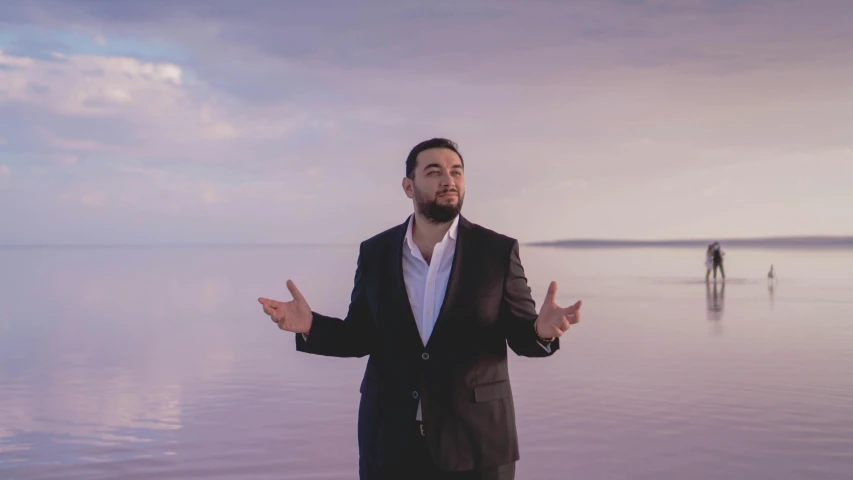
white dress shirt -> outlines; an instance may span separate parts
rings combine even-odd
[[[432,332],[444,299],[455,253],[459,216],[457,215],[443,239],[434,246],[431,261],[427,263],[413,238],[413,216],[409,220],[405,240],[407,248],[403,248],[402,259],[403,276],[410,304],[423,344],[426,345]]]
[[[434,328],[437,317],[443,303],[449,279],[455,251],[459,217],[458,214],[442,240],[434,246],[431,261],[427,263],[413,238],[413,223],[414,215],[409,217],[405,239],[407,249],[403,248],[402,258],[403,276],[411,309],[417,325],[423,344],[426,345]],[[415,420],[421,421],[422,417],[420,399]]]

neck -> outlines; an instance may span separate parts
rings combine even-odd
[[[433,245],[439,243],[449,230],[454,220],[444,223],[432,223],[419,212],[415,212],[413,217],[414,221],[413,226],[413,237],[416,243],[427,243]]]

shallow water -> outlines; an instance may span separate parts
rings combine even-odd
[[[338,359],[296,354],[292,335],[278,330],[259,309],[258,295],[287,299],[285,279],[293,278],[315,310],[339,316],[346,312],[357,252],[355,247],[219,248],[0,248],[0,479],[204,478],[231,479],[276,478],[350,479],[357,477],[356,421],[358,388],[366,359]],[[727,283],[705,286],[702,253],[686,249],[562,249],[522,246],[521,255],[538,304],[550,279],[559,280],[558,304],[584,299],[583,321],[565,336],[562,350],[548,360],[511,357],[511,373],[517,409],[522,458],[518,466],[518,479],[603,478],[849,479],[853,470],[853,250],[727,250]],[[775,263],[779,282],[771,291],[764,277],[771,263]]]

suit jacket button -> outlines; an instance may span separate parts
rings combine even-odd
[[[424,352],[422,355],[422,359],[424,360],[428,360],[430,357],[428,353]]]
[[[414,391],[412,394],[413,398],[417,399],[418,397],[419,396],[417,391]]]

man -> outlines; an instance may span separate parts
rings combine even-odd
[[[725,253],[718,242],[715,242],[713,250],[713,267],[714,279],[716,282],[717,276],[717,270],[719,269],[723,281],[725,281],[725,273],[723,265],[723,260]]]
[[[405,222],[361,243],[348,313],[343,320],[315,313],[290,279],[286,284],[294,300],[284,303],[260,297],[264,310],[281,329],[296,333],[296,350],[314,354],[341,357],[369,357],[362,383],[358,422],[361,479],[513,479],[519,453],[513,401],[507,366],[507,344],[516,354],[531,357],[550,357],[559,347],[559,337],[580,319],[580,301],[564,309],[555,303],[557,284],[552,281],[538,315],[520,262],[518,241],[471,223],[460,215],[465,195],[464,162],[454,142],[436,137],[414,146],[407,159],[403,190],[413,202],[414,212]]]

